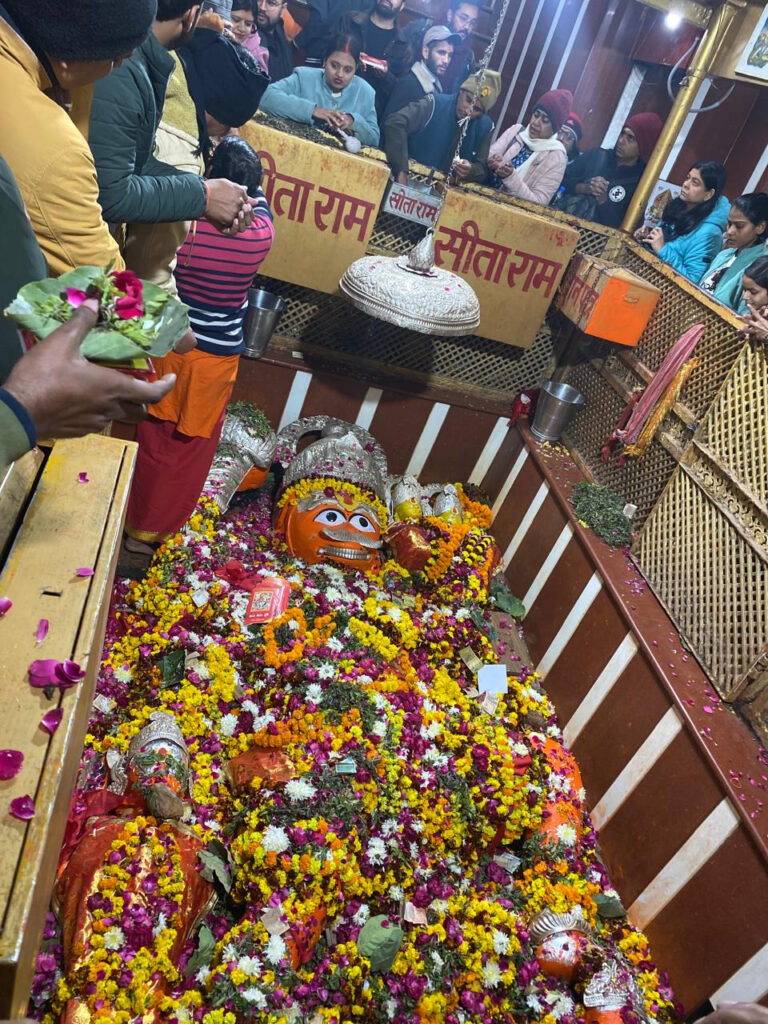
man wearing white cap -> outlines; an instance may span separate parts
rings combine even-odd
[[[434,26],[425,33],[422,43],[422,59],[414,64],[407,75],[398,80],[393,89],[382,120],[410,103],[422,99],[425,95],[443,91],[442,79],[451,61],[455,47],[461,43],[461,37],[453,32],[446,26]]]

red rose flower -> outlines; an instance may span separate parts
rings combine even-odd
[[[124,293],[123,297],[118,297],[114,303],[115,312],[120,319],[127,319],[138,318],[144,314],[144,308],[142,304],[143,292],[143,285],[140,279],[130,270],[125,270],[120,272],[112,272],[110,275],[117,290]]]

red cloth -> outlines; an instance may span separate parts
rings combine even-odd
[[[628,446],[636,443],[647,421],[670,384],[684,363],[688,360],[705,331],[704,325],[698,324],[689,329],[675,341],[650,382],[642,393],[636,392],[630,398],[621,415],[619,422],[610,437],[602,447],[601,461],[607,462],[612,454],[623,450]]]
[[[214,456],[223,425],[226,409],[224,404],[210,437],[191,437],[178,431],[175,423],[150,417],[138,425],[136,436],[139,447],[136,469],[127,511],[125,530],[132,538],[148,543],[161,542],[175,535],[192,514],[199,498]]]

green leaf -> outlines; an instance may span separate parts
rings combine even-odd
[[[599,893],[595,897],[598,913],[603,919],[614,919],[626,917],[626,911],[617,895],[609,895],[605,893]]]
[[[83,356],[93,361],[122,363],[134,359],[166,355],[189,329],[188,307],[153,283],[143,281],[144,317],[125,321],[113,316],[111,323],[100,323],[85,336],[80,349]],[[66,273],[55,279],[50,278],[25,285],[4,312],[18,325],[32,332],[42,340],[70,319],[75,309],[61,295],[68,287],[86,291],[93,284],[102,294],[109,292],[110,284],[105,268],[85,266]]]
[[[198,857],[202,866],[201,873],[202,877],[208,881],[214,883],[218,882],[228,894],[231,889],[233,879],[226,847],[217,840],[210,840],[205,849],[199,852]]]
[[[502,579],[497,576],[493,578],[491,583],[490,594],[495,604],[499,609],[515,618],[522,618],[525,613],[525,607],[523,603],[520,599],[513,595]]]
[[[163,679],[163,687],[170,689],[174,689],[178,688],[184,676],[185,662],[185,652],[182,648],[168,653],[161,659],[160,663]]]
[[[372,971],[379,973],[386,973],[391,967],[403,940],[403,931],[398,925],[392,925],[385,915],[377,915],[369,919],[360,931],[357,940],[357,946],[361,955],[367,957],[370,961]]]
[[[198,945],[196,950],[189,959],[186,970],[186,975],[189,976],[196,974],[199,969],[210,964],[216,944],[215,938],[211,930],[207,925],[203,924],[200,929],[198,936]]]
[[[481,610],[474,605],[470,610],[470,618],[478,630],[492,641],[496,639],[497,635],[495,630],[492,625],[485,619]]]
[[[588,526],[601,539],[612,546],[620,547],[629,544],[632,538],[631,521],[622,513],[626,503],[624,498],[609,488],[582,480],[574,486],[570,500],[577,518]]]

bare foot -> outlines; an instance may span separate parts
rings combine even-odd
[[[123,541],[126,551],[137,554],[142,554],[150,556],[155,554],[156,546],[138,540],[126,534]]]

